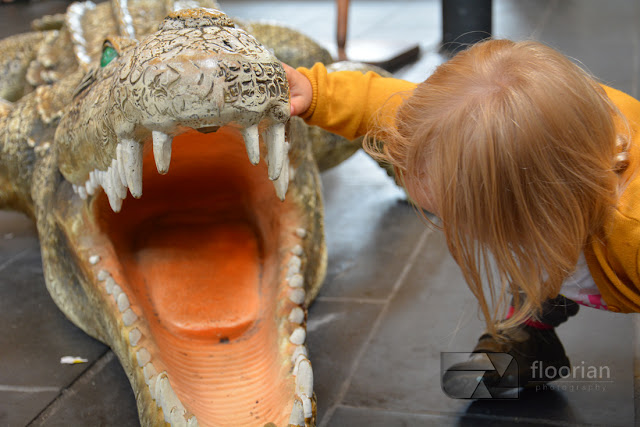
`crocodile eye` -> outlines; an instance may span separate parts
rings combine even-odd
[[[110,63],[111,61],[119,56],[118,52],[112,46],[106,45],[103,48],[102,54],[100,62],[101,67],[104,67]]]

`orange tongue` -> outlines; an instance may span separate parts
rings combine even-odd
[[[244,222],[203,223],[172,224],[160,223],[156,232],[139,239],[136,252],[138,271],[145,284],[144,288],[150,300],[153,312],[157,314],[162,325],[176,335],[218,339],[223,342],[239,336],[252,325],[259,315],[260,253],[254,231]]]

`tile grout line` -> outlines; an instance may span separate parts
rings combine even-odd
[[[369,344],[372,341],[388,311],[389,307],[395,296],[402,286],[406,277],[413,266],[426,241],[428,236],[435,231],[431,228],[426,228],[423,232],[419,240],[411,254],[408,261],[393,286],[384,304],[374,322],[366,338],[351,365],[346,379],[343,383],[338,392],[338,399],[336,399],[336,403],[329,407],[318,427],[326,427],[330,421],[336,409],[341,403],[351,383],[352,379]]]
[[[59,392],[61,388],[53,386],[24,386],[8,385],[4,384],[4,385],[0,384],[0,392],[6,392],[29,393],[52,392]]]
[[[525,417],[518,417],[490,414],[475,413],[473,414],[465,414],[463,415],[471,420],[480,420],[503,421],[505,422],[512,421],[517,418],[520,421],[529,421],[535,423],[536,425],[563,426],[575,426],[576,424],[566,421],[557,421],[550,419],[545,419]],[[336,405],[348,409],[373,411],[382,413],[404,415],[430,416],[459,417],[460,413],[454,412],[428,411],[408,411],[388,409],[378,407],[364,406],[360,406],[345,404]]]
[[[0,272],[15,261],[20,259],[21,258],[28,252],[34,248],[26,248],[16,254],[1,264],[0,265]]]
[[[86,370],[79,375],[68,385],[59,389],[59,394],[36,415],[26,426],[30,426],[39,421],[46,421],[51,415],[55,414],[58,404],[63,404],[63,400],[67,398],[71,394],[75,393],[74,386],[80,381],[85,378],[94,376],[97,371],[99,371],[112,360],[116,356],[108,347],[104,353],[93,362]]]

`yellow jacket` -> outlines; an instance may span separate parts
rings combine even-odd
[[[626,118],[631,132],[630,165],[621,178],[629,181],[607,226],[604,240],[592,239],[583,250],[592,276],[610,310],[617,312],[640,312],[640,176],[637,172],[640,167],[640,102],[622,92],[605,86],[605,92]],[[350,139],[366,134],[375,124],[376,119],[392,120],[396,109],[405,98],[402,94],[408,94],[417,86],[413,83],[393,78],[384,78],[374,73],[344,72],[327,74],[326,67],[316,64],[312,69],[298,68],[310,81],[313,88],[313,99],[309,110],[301,116],[308,124],[315,125]],[[625,124],[618,123],[620,133],[626,134]],[[378,113],[382,107],[383,113]]]

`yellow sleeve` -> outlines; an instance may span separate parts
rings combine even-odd
[[[299,68],[298,70],[308,78],[313,88],[313,97],[311,105],[307,112],[301,116],[308,124],[318,126],[326,130],[352,140],[365,134],[375,126],[376,119],[387,120],[392,120],[398,107],[406,97],[417,85],[403,80],[383,77],[373,72],[362,73],[355,71],[344,71],[329,73],[322,64],[317,63],[311,69]]]
[[[629,165],[622,177],[626,184],[606,227],[606,234],[603,239],[594,238],[583,250],[592,276],[610,310],[616,312],[640,312],[640,102],[627,94],[607,86],[603,86],[609,98],[624,116],[625,120],[615,119],[618,133],[630,136]]]

